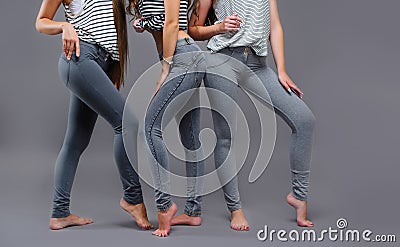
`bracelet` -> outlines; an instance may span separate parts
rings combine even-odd
[[[166,62],[168,65],[172,65],[173,63],[172,58],[171,61],[169,61],[164,57],[162,57],[162,61]]]

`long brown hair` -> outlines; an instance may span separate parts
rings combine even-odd
[[[132,15],[135,19],[138,18],[140,18],[139,5],[137,0],[128,0],[128,6],[126,7],[126,11],[127,13]]]
[[[119,57],[119,62],[113,63],[108,73],[108,75],[118,90],[119,90],[124,83],[126,67],[127,67],[128,55],[128,38],[126,18],[125,9],[125,0],[112,0],[113,4],[113,8],[114,20],[116,28],[117,34]]]
[[[214,25],[214,24],[217,19],[213,6],[211,6],[207,14],[207,16],[205,22],[205,26],[210,26]],[[197,21],[199,17],[199,16],[197,11],[200,4],[200,0],[194,0],[193,4],[191,7],[192,10],[193,8],[193,13],[197,18],[194,22],[195,25]],[[218,0],[214,0],[212,2],[214,3],[215,1],[219,1]]]

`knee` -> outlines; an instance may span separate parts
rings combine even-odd
[[[116,118],[114,125],[113,123],[112,125],[114,132],[114,134],[119,135],[126,131],[136,133],[139,127],[139,123],[135,115],[131,114],[126,114],[126,112],[125,111],[124,115],[118,116],[117,120]]]
[[[316,124],[316,119],[314,115],[311,111],[307,111],[307,113],[302,114],[301,118],[297,122],[298,129],[305,131],[312,132],[313,132]]]
[[[114,134],[117,135],[123,134],[124,135],[129,133],[129,135],[137,135],[137,134],[139,127],[139,123],[136,118],[131,118],[127,119],[125,118],[118,123],[120,124],[113,125]]]
[[[64,142],[64,143],[61,150],[64,153],[69,157],[76,156],[80,156],[88,146],[89,142],[89,140],[83,140],[79,141],[73,140],[75,141],[68,141]]]

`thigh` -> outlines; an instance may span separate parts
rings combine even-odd
[[[161,128],[170,122],[172,118],[175,118],[179,112],[183,112],[184,107],[190,100],[203,79],[204,73],[204,59],[199,59],[197,63],[191,68],[189,68],[182,66],[173,67],[166,80],[152,100],[147,110],[145,121],[147,125],[157,125],[157,127]]]
[[[228,78],[223,75],[214,73],[207,73],[204,80],[204,84],[206,88],[212,111],[213,122],[214,126],[214,130],[218,138],[232,138],[231,132],[236,130],[236,108],[235,103],[237,103],[238,92],[238,88],[237,81],[233,81],[235,77]]]
[[[293,93],[289,94],[281,84],[276,73],[272,69],[268,67],[264,67],[264,68],[255,72],[260,79],[268,93],[272,104],[277,114],[281,116],[291,127],[295,126],[297,120],[306,119],[313,115],[311,111],[304,101],[295,94]]]
[[[196,89],[191,96],[188,102],[184,106],[177,114],[175,118],[179,127],[179,131],[181,140],[185,148],[192,150],[196,149],[199,145],[198,141],[200,129],[200,97],[199,91]]]
[[[71,94],[70,101],[70,105],[68,119],[68,124],[65,142],[68,143],[81,143],[85,147],[88,143],[90,139],[92,133],[98,116],[96,112],[95,112],[83,102],[78,98],[75,95]]]
[[[115,87],[107,75],[99,65],[93,60],[85,60],[74,63],[71,59],[68,86],[72,93],[94,111],[101,116],[114,127],[120,126],[122,122],[122,117],[125,101]]]

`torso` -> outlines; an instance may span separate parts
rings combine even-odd
[[[156,31],[160,31],[164,28],[165,15],[164,0],[138,0],[139,6],[140,15],[146,19],[143,21],[144,27],[148,30]],[[179,23],[179,30],[186,30],[188,25],[188,18],[187,14],[189,5],[188,0],[180,0]]]
[[[223,34],[217,35],[211,38],[208,44],[208,48],[215,52],[227,47],[232,47],[247,46],[253,48],[257,55],[262,56],[266,56],[268,53],[268,44],[270,32],[270,11],[269,0],[216,0],[214,4],[214,8],[217,19],[217,22],[222,22],[226,16],[232,15],[236,13],[244,20],[238,32],[230,32]]]
[[[161,52],[163,49],[163,30],[165,18],[164,0],[139,0],[139,9],[141,16],[145,18],[144,24],[144,28],[151,33],[155,41],[158,52]],[[181,0],[180,3],[179,29],[178,35],[178,39],[183,39],[189,36],[186,31],[188,24],[188,0]]]
[[[112,0],[63,0],[66,20],[73,25],[78,35],[79,39],[90,43],[97,44],[106,50],[114,60],[119,60],[118,45],[117,33],[114,21],[113,6]]]

